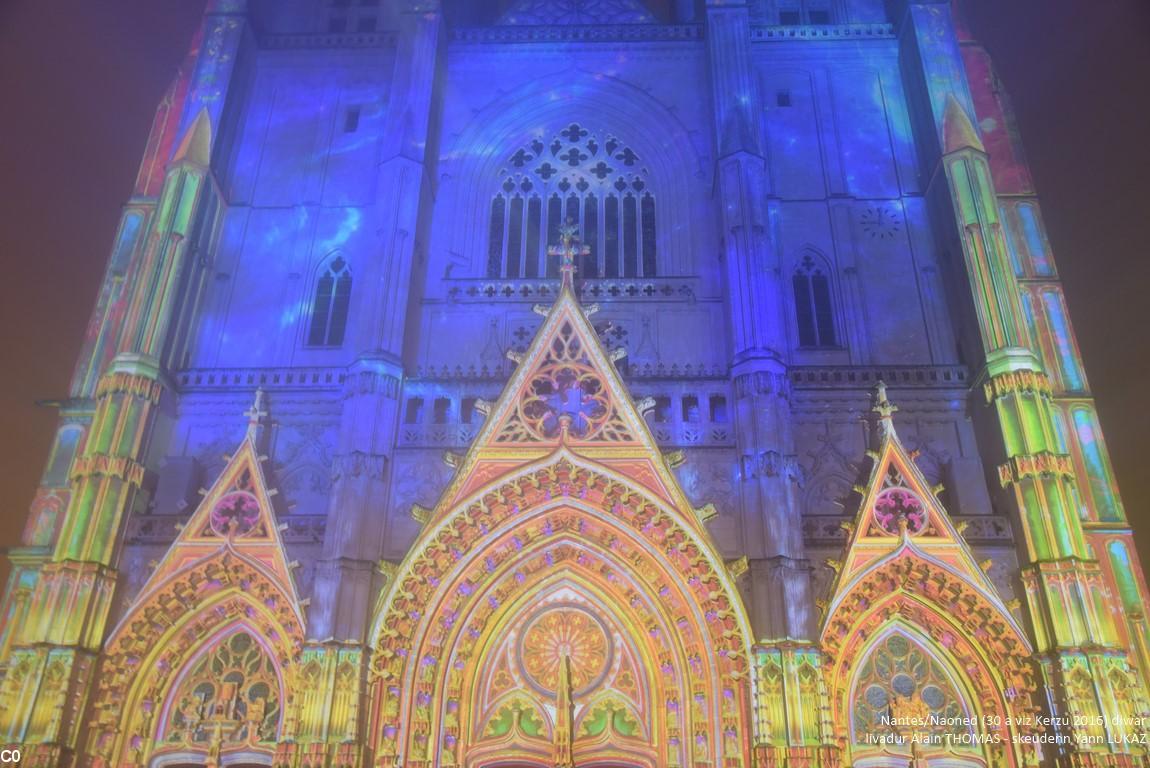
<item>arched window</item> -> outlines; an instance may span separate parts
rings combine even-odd
[[[801,260],[792,278],[800,346],[813,348],[822,347],[833,347],[837,345],[830,279],[825,266],[808,253]]]
[[[974,732],[970,724],[972,708],[942,664],[923,646],[908,636],[896,631],[877,642],[855,676],[852,695],[850,727],[855,745],[873,745],[877,734],[891,734],[890,718],[913,718],[924,723],[923,730],[943,738],[949,733]]]
[[[336,256],[321,273],[317,281],[311,315],[307,345],[315,347],[339,347],[343,344],[346,328],[352,280],[347,263],[341,256]]]
[[[275,661],[263,646],[244,628],[222,638],[187,669],[169,696],[165,719],[161,722],[157,742],[164,745],[176,744],[193,749],[210,747],[214,736],[222,732],[233,742],[251,745],[277,741],[281,716],[281,689]]]
[[[558,262],[547,257],[547,246],[558,243],[560,227],[568,220],[578,228],[582,241],[590,247],[590,254],[576,265],[580,278],[654,277],[657,271],[655,197],[649,188],[649,170],[642,165],[639,155],[611,134],[597,135],[574,122],[555,135],[549,143],[536,138],[510,156],[503,171],[501,184],[491,203],[487,276],[491,278],[534,278],[558,276]]]

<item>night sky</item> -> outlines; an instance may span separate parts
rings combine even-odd
[[[130,192],[155,107],[185,51],[203,7],[203,0],[3,0],[0,4],[0,184],[0,257],[5,268],[0,303],[0,546],[16,546],[50,443],[56,413],[34,402],[64,396],[110,248],[121,206]],[[1137,529],[1143,561],[1150,559],[1150,473],[1144,463],[1150,419],[1147,383],[1150,379],[1150,248],[1150,5],[1143,0],[969,0],[970,27],[995,58],[1002,81],[1011,94],[1078,337],[1127,510]]]

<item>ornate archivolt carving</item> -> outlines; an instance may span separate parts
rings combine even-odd
[[[875,409],[874,447],[867,452],[871,464],[866,482],[855,487],[860,503],[842,559],[828,562],[836,571],[820,635],[822,650],[832,662],[828,675],[832,716],[841,743],[856,757],[863,752],[880,750],[875,741],[860,743],[851,730],[868,725],[867,713],[882,705],[914,713],[944,713],[959,707],[961,716],[997,716],[999,725],[991,729],[1010,743],[1010,734],[1039,729],[1033,717],[1038,710],[1038,683],[1030,645],[938,499],[939,486],[930,487],[896,433],[892,416],[895,411],[880,383]],[[872,645],[893,631],[903,638],[916,637],[917,652],[896,642],[885,656]],[[953,669],[963,685],[945,682],[942,669]],[[1018,765],[1025,754],[1012,746],[1008,765]],[[895,661],[908,664],[906,672],[890,672]]]
[[[680,691],[691,677],[704,681],[697,698],[664,702],[676,738],[676,762],[695,750],[713,757],[724,737],[705,728],[695,734],[696,724],[715,721],[709,713],[730,695],[738,703],[730,718],[732,739],[744,745],[748,739],[747,630],[741,607],[720,562],[713,562],[709,546],[637,489],[580,464],[574,457],[558,457],[553,462],[506,479],[425,531],[425,538],[408,559],[377,620],[375,667],[383,717],[379,730],[395,735],[380,746],[384,753],[405,754],[418,765],[454,752],[455,745],[428,740],[448,718],[450,708],[467,711],[466,701],[451,697],[456,685],[468,691],[465,670],[505,609],[550,575],[563,573],[576,584],[597,584],[635,615],[629,626],[642,627],[651,644],[647,664],[671,677],[661,690]],[[545,687],[556,632],[587,643],[581,654],[599,659],[614,639],[588,614],[573,612],[554,626],[528,614],[524,624],[522,677],[537,696]],[[584,667],[572,677],[577,691],[602,670]],[[679,649],[655,650],[681,636]],[[463,665],[463,678],[455,683],[455,664]]]
[[[106,643],[88,749],[97,765],[146,762],[157,748],[170,741],[186,748],[218,752],[227,744],[252,746],[276,738],[270,730],[290,702],[291,678],[304,638],[303,602],[299,598],[270,500],[276,491],[267,485],[256,444],[264,415],[262,393],[257,393],[245,439],[176,539]],[[206,688],[212,669],[221,670],[217,684]],[[186,680],[204,678],[188,689]]]

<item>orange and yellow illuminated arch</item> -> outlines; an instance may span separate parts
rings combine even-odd
[[[161,765],[168,753],[196,762],[230,752],[270,757],[283,733],[297,659],[304,640],[304,616],[272,510],[271,499],[253,437],[250,433],[107,640],[94,707],[95,716],[88,743],[88,761],[95,766]],[[196,692],[193,678],[199,673],[205,686]]]
[[[658,768],[704,763],[740,768],[751,751],[750,629],[738,591],[697,515],[686,500],[571,289],[567,271],[562,289],[508,386],[436,508],[425,513],[425,529],[380,599],[373,637],[374,695],[371,731],[377,736],[376,760],[411,766],[482,766],[511,759],[522,765],[612,764]]]
[[[992,745],[954,748],[954,743],[920,747],[922,755],[946,751],[958,766],[964,754],[971,765],[1032,765],[1039,759],[1037,750],[1019,742],[1016,736],[1037,733],[1038,685],[1030,644],[894,431],[893,411],[882,386],[879,390],[876,450],[869,452],[872,465],[867,485],[858,488],[861,500],[843,560],[832,564],[837,570],[819,639],[829,664],[827,675],[831,714],[843,752],[857,762],[909,754],[885,744],[866,743],[855,727],[868,721],[855,708],[877,707],[889,713],[904,710],[928,720],[953,706],[958,730],[965,728],[991,736]],[[860,678],[872,677],[876,653],[885,667],[887,681],[872,680],[870,705]],[[899,662],[907,665],[903,691],[889,684]],[[882,644],[894,636],[893,649]]]

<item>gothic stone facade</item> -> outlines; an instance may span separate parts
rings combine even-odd
[[[211,0],[186,61],[161,104],[109,264],[1,608],[0,730],[32,766],[533,766],[722,767],[1146,765],[1146,589],[1067,312],[1034,189],[990,61],[944,0],[504,0]]]

